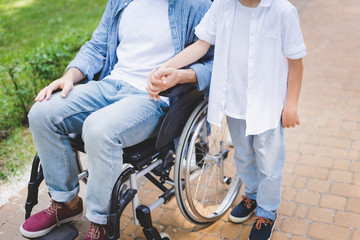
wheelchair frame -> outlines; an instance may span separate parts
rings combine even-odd
[[[131,202],[134,218],[134,223],[142,226],[145,237],[149,240],[170,240],[170,237],[164,233],[159,233],[157,229],[153,226],[151,218],[151,212],[159,206],[168,202],[176,195],[178,204],[183,215],[191,222],[202,225],[212,223],[221,217],[231,205],[235,199],[241,185],[240,179],[234,177],[230,192],[224,200],[223,208],[219,214],[215,211],[211,218],[200,218],[199,222],[197,218],[191,217],[184,208],[185,204],[181,196],[181,192],[185,187],[184,179],[175,174],[176,181],[170,178],[169,174],[176,161],[179,162],[175,167],[175,171],[180,171],[179,168],[181,161],[186,161],[178,158],[175,162],[175,152],[174,139],[182,134],[185,125],[193,124],[190,118],[197,115],[199,110],[207,106],[207,101],[204,97],[204,93],[198,91],[195,84],[182,84],[166,91],[160,95],[172,98],[170,102],[171,107],[163,120],[158,136],[154,138],[148,139],[136,145],[124,149],[123,162],[132,165],[121,173],[116,182],[112,192],[110,212],[108,219],[109,228],[107,234],[109,239],[118,239],[120,236],[120,218],[126,206]],[[37,203],[38,193],[38,188],[44,177],[39,157],[37,154],[33,161],[32,169],[30,179],[28,186],[28,194],[25,206],[26,211],[25,218],[30,217],[32,209]],[[138,197],[138,179],[144,176],[164,193],[154,202],[148,206],[140,205]],[[75,155],[79,175],[78,179],[86,182],[88,174],[87,170],[82,169],[79,152],[85,152],[81,136],[70,133],[70,139]],[[216,156],[218,163],[227,158],[228,151],[224,151]],[[231,184],[231,178],[227,178],[222,174],[225,184]],[[185,136],[188,136],[189,129],[187,129]],[[171,188],[167,188],[165,184],[171,185]],[[184,145],[180,151],[184,152]]]

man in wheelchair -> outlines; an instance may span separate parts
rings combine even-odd
[[[85,44],[68,67],[64,75],[41,90],[37,96],[28,116],[31,130],[51,199],[50,207],[28,218],[20,228],[22,235],[28,238],[37,238],[47,234],[57,225],[74,220],[81,216],[83,211],[82,199],[78,197],[79,185],[77,170],[69,135],[70,133],[81,134],[88,161],[88,175],[86,200],[87,206],[86,216],[92,223],[86,239],[106,239],[107,223],[110,210],[110,199],[115,182],[123,170],[123,149],[155,136],[165,115],[169,108],[169,99],[163,96],[158,102],[150,98],[144,88],[149,87],[156,91],[160,89],[147,78],[149,73],[196,40],[194,29],[210,6],[211,0],[109,0],[103,16],[90,41]],[[198,90],[202,91],[209,85],[212,66],[212,52],[202,59],[185,69],[171,71],[167,77],[168,88],[181,83],[197,83]],[[84,84],[73,85],[85,79],[92,80],[97,73],[101,81],[89,81]]]

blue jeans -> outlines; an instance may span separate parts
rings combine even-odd
[[[256,210],[256,215],[260,217],[264,217],[275,220],[277,210],[280,204],[281,198],[281,185],[285,160],[285,151],[284,130],[280,123],[278,127],[257,135],[250,135],[245,138],[246,121],[227,117],[228,124],[230,133],[235,150],[234,156],[236,163],[238,173],[245,186],[245,192],[246,196],[253,200],[257,201],[258,206]]]
[[[53,94],[50,100],[35,103],[28,114],[29,122],[35,145],[41,160],[46,184],[49,189],[52,199],[59,202],[69,202],[75,197],[79,190],[76,165],[68,134],[73,133],[81,134],[85,145],[85,150],[87,154],[89,175],[88,179],[86,200],[87,204],[87,211],[86,215],[90,221],[100,224],[105,224],[109,213],[111,193],[115,182],[122,170],[123,158],[123,148],[134,145],[157,134],[161,122],[169,106],[163,101],[155,101],[149,98],[146,92],[139,90],[123,81],[105,79],[101,81],[91,81],[86,84],[76,86],[71,90],[66,98],[62,98],[59,93]]]

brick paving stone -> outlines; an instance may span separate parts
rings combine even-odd
[[[318,156],[314,154],[303,154],[300,159],[299,162],[299,163],[311,166],[327,168],[331,167],[331,166],[333,162],[332,158],[328,157],[320,156]]]
[[[308,222],[302,219],[294,218],[289,218],[291,217],[283,219],[281,229],[282,233],[283,232],[300,235],[304,235],[306,234],[308,230],[309,224]]]
[[[226,222],[223,227],[220,233],[219,232],[219,236],[226,238],[232,239],[236,239],[237,237],[240,233],[243,226],[240,225],[242,224],[237,224],[235,227],[234,224],[230,222]]]
[[[270,239],[279,240],[287,240],[288,238],[288,234],[282,232],[274,231],[272,235],[272,238]]]
[[[224,225],[224,222],[220,221],[218,221],[208,227],[205,228],[198,231],[205,234],[216,235],[216,236],[219,235],[219,234],[222,229]],[[238,225],[234,225],[234,227],[238,227]]]
[[[353,173],[348,171],[332,170],[329,175],[329,180],[331,180],[335,182],[347,183],[351,183],[353,178]]]
[[[350,165],[349,161],[347,160],[334,160],[332,168],[336,170],[348,170]]]
[[[360,229],[360,214],[356,213],[344,212],[337,212],[334,219],[334,223],[337,225],[347,227],[356,229]]]
[[[293,216],[293,215],[296,205],[294,202],[290,201],[282,201],[279,207],[278,212],[281,215],[289,216]]]
[[[173,211],[166,211],[160,216],[159,223],[162,224],[169,226],[177,227],[182,225],[184,220],[184,217],[181,215],[180,210],[176,209],[176,211],[172,210]]]
[[[252,226],[244,226],[241,231],[239,237],[238,235],[238,240],[248,240]]]
[[[360,198],[360,186],[358,186],[350,184],[337,183],[333,183],[331,187],[331,193],[342,196],[349,197]]]
[[[347,159],[356,161],[359,160],[359,151],[357,151],[351,150],[353,151],[349,151],[347,158]]]
[[[294,196],[296,191],[294,190],[296,189],[291,188],[287,188],[283,190],[282,195],[282,200],[292,200]]]
[[[319,156],[332,157],[343,159],[346,158],[348,151],[347,149],[339,148],[329,147],[317,146],[315,153],[315,154]]]
[[[356,173],[354,174],[353,183],[355,185],[360,185],[360,173]]]
[[[298,191],[296,194],[295,198],[295,202],[300,203],[302,203],[312,205],[317,205],[319,201],[320,197],[320,194],[314,192],[304,191]]]
[[[295,176],[291,175],[284,175],[283,178],[282,182],[282,186],[286,187],[290,187],[292,186],[294,181],[295,181]]]
[[[298,160],[300,156],[301,155],[297,152],[293,152],[287,151],[286,154],[286,161],[288,162],[292,162],[296,163]]]
[[[308,183],[306,185],[306,189],[310,190],[308,191],[321,192],[328,192],[330,188],[331,183],[327,180],[311,179],[309,179]]]
[[[308,179],[304,177],[297,177],[295,181],[294,186],[296,189],[303,189]]]
[[[350,239],[351,234],[351,230],[349,228],[341,227],[334,225],[327,224],[321,223],[311,223],[309,230],[308,236],[312,238],[319,239],[333,240],[346,239]]]
[[[332,137],[324,137],[322,138],[321,139],[319,145],[324,146],[330,147],[347,149],[351,146],[352,142],[351,140],[347,140],[346,138],[341,139]],[[339,128],[342,124],[342,120],[340,119],[336,119],[336,121],[339,121]]]
[[[331,195],[322,195],[320,201],[320,206],[323,207],[333,209],[342,210],[345,208],[346,202],[346,198],[341,196]]]
[[[360,199],[358,198],[351,198],[347,200],[346,206],[346,210],[351,212],[360,213]]]
[[[332,223],[334,214],[334,211],[326,208],[323,208],[311,207],[308,213],[307,218],[312,221],[326,223]]]
[[[360,240],[360,231],[356,231],[353,233],[352,240]]]
[[[305,219],[306,216],[308,212],[309,207],[305,205],[299,204],[298,204],[295,211],[294,216],[298,218]]]
[[[291,238],[291,240],[307,240],[308,238],[307,237],[297,236],[293,235]]]
[[[356,172],[360,173],[360,162],[353,162],[351,165],[350,169],[352,172]]]
[[[216,236],[204,236],[204,237],[200,239],[202,240],[221,240],[221,238]]]
[[[311,166],[303,165],[297,165],[294,170],[294,174],[298,176],[321,179],[327,179],[329,170],[326,168],[320,168]]]
[[[174,230],[176,231],[171,231],[171,229],[166,229],[166,231],[165,232],[169,234],[172,240],[182,240],[187,239],[196,240],[201,239],[202,234],[197,232],[191,232],[179,229]]]

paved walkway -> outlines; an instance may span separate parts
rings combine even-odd
[[[301,119],[301,127],[286,131],[287,147],[287,159],[283,185],[282,200],[273,236],[273,240],[292,239],[327,239],[356,240],[360,239],[360,85],[360,7],[358,0],[291,0],[299,9],[302,27],[308,50],[308,56],[304,59],[305,70],[300,109]],[[227,239],[247,239],[253,220],[248,220],[243,226],[230,223],[226,217],[205,229],[194,227],[183,218],[176,206],[176,201],[172,200],[169,204],[157,209],[153,215],[153,219],[157,227],[165,231],[174,239],[199,239],[204,240]],[[23,204],[25,200],[26,189],[21,189],[19,197],[13,197],[9,203],[0,208],[0,239],[23,239],[19,234],[18,229],[24,217]],[[144,239],[140,228],[133,224],[130,213],[127,209],[121,221],[123,229],[121,239]],[[74,224],[80,231],[79,239],[83,239],[90,223],[84,218]],[[42,185],[39,204],[35,211],[45,207],[49,202],[45,187]],[[155,197],[154,190],[149,184],[145,184],[139,193]],[[81,194],[83,195],[86,188],[82,186]]]

